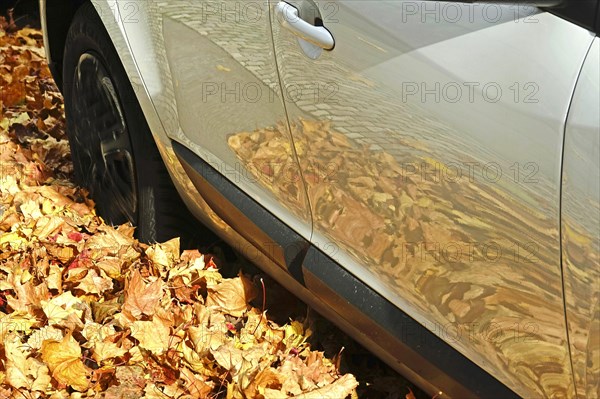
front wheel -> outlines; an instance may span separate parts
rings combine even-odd
[[[132,87],[110,38],[92,4],[86,3],[77,11],[67,36],[63,64],[63,77],[67,130],[77,182],[88,189],[97,206],[98,213],[108,223],[117,225],[129,222],[137,226],[136,237],[145,242],[163,241],[181,234],[193,219],[180,198],[165,167]]]

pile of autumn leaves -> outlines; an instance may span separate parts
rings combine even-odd
[[[178,239],[149,246],[134,240],[131,226],[108,227],[95,213],[94,205],[84,192],[69,182],[68,143],[63,139],[64,123],[61,97],[51,81],[44,61],[39,31],[12,29],[4,20],[0,20],[0,226],[0,398],[195,398],[216,397],[239,398],[342,398],[355,395],[356,381],[352,375],[340,375],[335,366],[319,352],[311,350],[305,340],[310,333],[297,321],[281,327],[269,320],[266,311],[251,307],[248,302],[263,292],[243,274],[233,279],[223,279],[213,262],[194,250],[181,253]]]

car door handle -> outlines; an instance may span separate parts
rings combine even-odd
[[[275,10],[277,18],[281,25],[295,35],[325,50],[333,50],[335,43],[333,36],[325,27],[312,25],[301,18],[298,11],[295,7],[284,1],[280,1],[276,6]]]

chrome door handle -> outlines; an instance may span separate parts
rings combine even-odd
[[[335,42],[331,33],[325,28],[321,26],[314,26],[302,19],[299,15],[298,9],[284,1],[281,1],[276,5],[275,10],[276,16],[280,24],[295,35],[325,50],[331,50],[334,48]]]

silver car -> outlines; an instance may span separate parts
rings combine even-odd
[[[180,233],[191,213],[303,300],[325,315],[397,370],[436,397],[598,397],[600,376],[600,76],[599,0],[549,0],[463,4],[455,1],[271,0],[104,0],[62,2],[40,0],[46,50],[53,73],[64,94],[69,136],[77,177],[98,202],[100,214],[110,223],[134,222],[140,241],[164,240]]]

